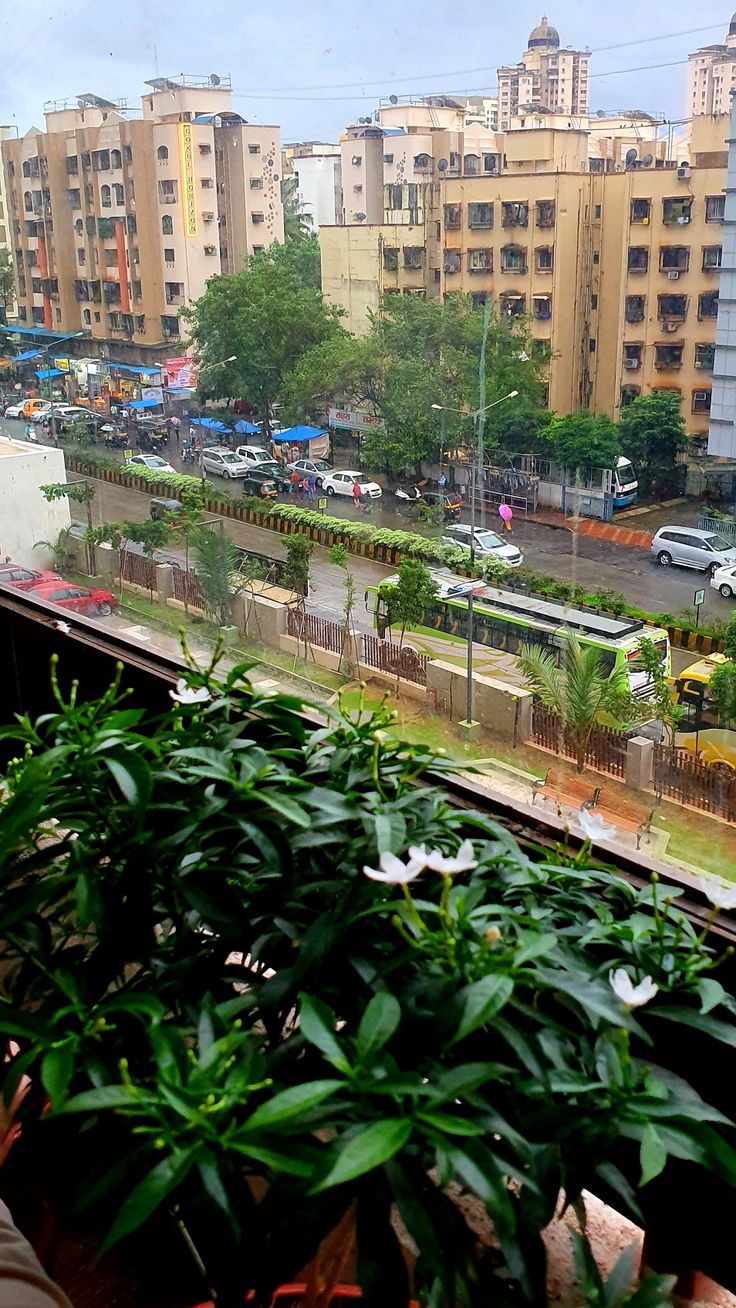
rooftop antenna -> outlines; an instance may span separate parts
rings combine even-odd
[[[439,172],[443,172],[447,170],[448,166],[448,160],[443,158],[438,161],[437,167]]]
[[[641,161],[643,168],[650,168],[654,160],[653,154],[647,153]]]
[[[606,115],[604,109],[600,109],[596,111],[596,117],[600,119],[600,118],[604,118]]]
[[[209,76],[209,82],[212,87],[216,87],[220,85],[220,77],[214,73]]]
[[[637,159],[637,150],[632,147],[626,153],[624,162],[627,169],[632,168]]]
[[[396,94],[392,94],[389,96],[389,100],[392,105],[398,105],[398,98]]]

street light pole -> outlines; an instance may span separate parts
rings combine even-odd
[[[51,350],[56,350],[58,353],[59,346],[63,344],[66,340],[81,338],[87,335],[83,330],[64,337],[62,341],[55,341],[46,346],[37,347],[41,353],[46,354]],[[54,430],[55,416],[55,409],[53,395],[52,380],[50,376],[48,379],[49,391],[49,402],[50,406],[49,410],[50,424],[49,434],[52,438],[55,434]]]
[[[237,356],[233,355],[219,362],[205,366],[197,371],[198,378],[204,373],[224,367],[228,364],[237,360]],[[200,443],[200,455],[199,466],[202,489],[204,490],[205,482],[205,475],[203,461],[203,447]]]

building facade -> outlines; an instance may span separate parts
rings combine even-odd
[[[728,118],[700,118],[693,126],[689,166],[665,158],[655,142],[626,166],[631,150],[626,120],[592,156],[588,131],[526,126],[503,134],[492,157],[461,133],[454,143],[458,167],[437,172],[420,188],[415,182],[385,182],[382,222],[320,229],[324,294],[346,310],[345,325],[356,332],[367,331],[366,311],[379,312],[382,294],[407,293],[437,299],[454,292],[469,295],[477,306],[491,298],[503,314],[524,317],[547,362],[549,408],[562,413],[588,407],[613,418],[637,395],[661,388],[679,392],[686,427],[704,449],[710,407],[725,198]],[[384,147],[397,153],[397,138],[385,138]]]
[[[736,88],[736,13],[731,19],[724,43],[703,47],[688,56],[686,115],[692,116],[730,113],[730,95]]]
[[[736,460],[736,101],[731,111],[731,120],[723,222],[722,265],[713,370],[713,393],[710,415],[708,455]]]
[[[574,116],[587,116],[589,101],[588,81],[589,65],[589,53],[561,47],[559,33],[549,23],[547,17],[543,16],[540,23],[530,34],[527,48],[518,65],[497,69],[498,89],[498,127],[502,132],[509,128],[511,121],[521,110],[539,108]]]
[[[103,354],[111,348],[139,359],[156,350],[156,357],[185,335],[181,310],[200,296],[210,276],[236,272],[249,254],[283,238],[279,128],[248,124],[230,108],[231,96],[228,80],[155,79],[142,99],[142,116],[132,118],[125,107],[88,94],[71,103],[47,105],[45,132],[33,128],[18,140],[4,140],[1,147],[8,202],[8,232],[15,259],[19,324],[72,333],[83,329]]]
[[[284,177],[293,176],[296,180],[296,191],[299,209],[311,222],[312,230],[316,233],[320,225],[332,225],[343,222],[342,169],[341,145],[321,142],[307,142],[285,145],[282,152],[282,173]]]

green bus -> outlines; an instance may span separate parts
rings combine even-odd
[[[593,646],[600,651],[604,670],[611,671],[616,665],[626,667],[631,693],[644,697],[651,690],[651,682],[638,660],[641,637],[651,640],[660,652],[666,676],[671,672],[670,645],[667,631],[627,617],[611,617],[540,598],[461,579],[450,571],[438,570],[430,573],[437,586],[437,596],[425,611],[421,622],[407,630],[420,652],[438,656],[437,641],[448,642],[466,651],[468,619],[468,594],[472,589],[474,600],[474,644],[490,647],[511,655],[518,655],[525,644],[546,647],[557,660],[566,632],[573,631],[582,646]],[[398,577],[394,575],[379,585],[365,590],[365,603],[380,637],[387,632],[387,606],[382,590],[397,583]],[[422,648],[422,637],[432,642]]]

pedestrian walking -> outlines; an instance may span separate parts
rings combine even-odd
[[[179,449],[180,441],[180,437],[181,419],[176,415],[172,415],[170,419],[170,423],[174,433],[176,442],[177,450]]]
[[[360,505],[361,499],[361,490],[359,482],[356,479],[353,484],[352,491],[354,505],[357,509]]]
[[[293,470],[290,477],[291,489],[292,494],[295,498],[299,492],[301,481],[299,474],[296,470]]]
[[[503,530],[511,534],[512,532],[512,523],[513,513],[511,507],[503,503],[499,505],[498,512],[503,524]]]
[[[315,487],[316,485],[314,476],[310,474],[306,477],[307,498],[312,501],[315,499]]]
[[[438,486],[440,491],[444,491],[446,484],[446,478],[444,473],[441,469],[438,479]]]

